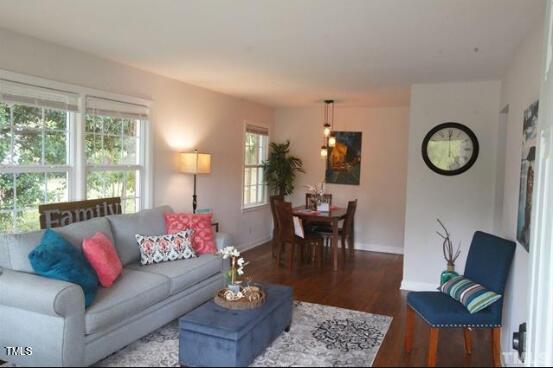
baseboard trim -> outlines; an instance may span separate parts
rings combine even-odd
[[[401,287],[400,285],[400,290],[409,291],[437,291],[437,289],[439,285],[430,283],[402,280]]]
[[[404,253],[403,248],[404,247],[396,246],[385,245],[375,244],[371,244],[356,242],[355,245],[355,249],[358,250],[375,252],[382,253],[394,254],[398,254],[402,255]]]
[[[272,235],[267,235],[267,236],[252,241],[247,243],[242,244],[236,247],[241,251],[239,252],[244,252],[252,249],[262,245],[272,240]]]

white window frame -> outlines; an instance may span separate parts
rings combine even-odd
[[[246,185],[245,180],[245,174],[246,168],[253,167],[259,167],[259,165],[246,165],[246,152],[245,148],[246,144],[246,135],[248,126],[252,126],[262,128],[268,130],[267,141],[267,148],[265,151],[265,156],[264,161],[268,159],[268,155],[269,147],[271,140],[271,133],[270,129],[267,125],[258,123],[253,123],[245,121],[243,125],[242,136],[242,143],[241,147],[242,151],[242,158],[241,193],[241,209],[243,213],[252,211],[268,206],[268,186],[265,182],[264,201],[258,203],[246,205],[245,203],[245,189],[244,191]]]
[[[136,184],[137,186],[135,196],[130,198],[125,196],[121,197],[122,204],[124,209],[124,202],[129,199],[139,199],[139,209],[145,209],[145,196],[144,189],[146,185],[143,179],[146,173],[146,141],[145,143],[148,121],[148,119],[129,119],[139,122],[139,133],[138,137],[140,144],[136,147],[139,151],[138,163],[134,164],[122,164],[124,163],[110,165],[104,164],[89,164],[84,156],[85,172],[84,184],[85,186],[85,197],[86,195],[86,183],[88,175],[92,173],[99,172],[113,171],[118,172],[138,172],[139,180]],[[84,138],[87,133],[86,130],[86,116],[88,112],[86,109],[83,118],[83,144],[85,140]],[[111,100],[101,96],[92,96],[89,95],[85,97],[97,99],[102,99]],[[124,101],[114,100],[118,103]],[[121,139],[123,139],[123,135],[121,135]],[[118,117],[114,115],[113,117]]]
[[[27,75],[0,69],[0,78],[20,83],[77,94],[79,102],[79,111],[72,113],[74,117],[74,126],[68,125],[68,164],[62,166],[68,171],[68,201],[86,200],[86,176],[88,169],[85,155],[84,138],[86,118],[86,97],[91,96],[138,105],[143,105],[151,111],[153,104],[152,100],[112,93],[104,91]],[[150,114],[147,120],[143,120],[141,125],[140,154],[140,165],[129,165],[133,166],[140,166],[142,171],[140,177],[140,209],[147,209],[153,207],[153,155],[152,118]],[[61,165],[44,166],[32,165],[15,165],[2,167],[6,173],[18,172],[31,173],[35,172],[42,173],[47,171],[54,172],[63,171]]]

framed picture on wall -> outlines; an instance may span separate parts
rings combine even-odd
[[[529,251],[531,224],[531,216],[533,203],[532,198],[534,179],[534,167],[536,156],[537,132],[537,125],[539,101],[534,102],[536,103],[531,104],[524,113],[523,124],[523,137],[522,148],[521,171],[519,195],[519,203],[517,223],[517,239],[526,250]]]
[[[326,183],[337,184],[356,185],[360,185],[361,160],[362,132],[335,132],[336,136],[336,142],[335,146],[330,148],[327,156],[326,179]]]

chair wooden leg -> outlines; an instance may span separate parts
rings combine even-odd
[[[491,342],[492,346],[493,362],[494,367],[501,367],[501,350],[500,346],[501,334],[501,328],[493,328],[491,332]]]
[[[293,243],[289,243],[290,245],[290,249],[288,257],[288,267],[289,271],[292,271],[293,269],[294,258],[295,246]]]
[[[464,335],[465,352],[467,355],[471,355],[472,353],[472,340],[471,329],[469,328],[465,328],[463,329]]]
[[[437,328],[431,328],[430,330],[430,334],[428,350],[427,361],[427,366],[430,367],[435,367],[437,358],[438,347],[439,329]]]
[[[407,353],[411,353],[412,349],[413,341],[414,323],[415,317],[415,311],[408,305],[406,309],[406,324],[404,340],[404,348]]]

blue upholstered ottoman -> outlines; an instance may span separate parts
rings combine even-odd
[[[292,288],[279,285],[264,285],[263,287],[267,295],[266,303],[258,308],[250,310],[231,310],[223,308],[210,301],[200,306],[191,312],[183,316],[179,321],[180,330],[179,357],[180,364],[184,366],[247,366],[273,342],[283,331],[289,329],[292,319],[293,299]]]

